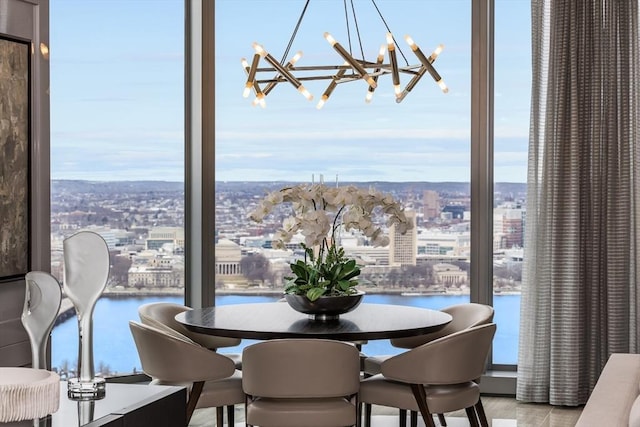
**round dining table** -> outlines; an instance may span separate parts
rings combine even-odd
[[[269,302],[265,303],[233,304],[213,307],[196,308],[177,314],[175,319],[189,330],[200,333],[228,337],[259,340],[286,338],[317,338],[347,341],[359,341],[398,338],[431,333],[442,328],[453,319],[449,314],[437,310],[399,305],[362,303],[356,309],[333,320],[314,320],[307,315],[296,311],[284,302]]]

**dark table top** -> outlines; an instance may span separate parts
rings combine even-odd
[[[400,305],[362,303],[352,312],[341,315],[339,319],[326,321],[312,320],[306,315],[293,310],[286,302],[269,302],[267,303],[235,304],[189,310],[177,315],[176,320],[192,331],[213,335],[258,340],[281,338],[320,338],[350,341],[398,338],[429,333],[439,330],[452,320],[451,315],[440,311]]]

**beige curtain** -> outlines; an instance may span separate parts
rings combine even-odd
[[[639,349],[638,328],[638,250],[640,197],[638,185],[640,86],[638,40],[638,0],[532,0],[533,72],[525,252],[518,368],[517,400],[575,406],[585,402],[610,354],[618,352],[636,353]]]

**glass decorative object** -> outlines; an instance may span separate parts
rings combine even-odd
[[[31,271],[26,274],[25,279],[26,285],[24,305],[21,320],[30,340],[32,356],[32,369],[49,369],[46,365],[46,351],[48,340],[60,308],[62,296],[61,288],[57,279],[47,272],[39,271]]]
[[[79,377],[68,379],[68,397],[82,400],[103,398],[105,391],[105,378],[96,378],[94,372],[93,347],[93,327],[92,318],[94,308],[107,283],[110,267],[108,246],[103,238],[99,234],[88,231],[81,231],[64,240],[63,244],[64,258],[64,275],[63,288],[67,297],[74,305],[78,321],[79,345],[78,368]]]

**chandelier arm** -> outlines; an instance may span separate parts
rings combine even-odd
[[[390,29],[377,4],[375,0],[371,0],[378,14],[385,26],[388,32],[393,34]],[[401,55],[407,65],[409,65],[408,61],[402,50],[398,44],[396,42],[396,47],[398,51]],[[394,44],[395,42],[395,37],[394,39]]]
[[[303,9],[299,17],[296,25],[293,31],[290,39],[282,58],[280,62],[283,66],[287,57],[296,35],[299,28],[306,12],[308,6],[311,0],[307,0]]]
[[[341,73],[338,75],[331,73],[332,74],[304,76],[297,77],[297,80],[302,81],[325,80],[334,80],[339,84],[362,79],[362,75],[354,73],[346,74]],[[322,65],[320,66],[305,66],[288,68],[290,72],[301,71],[307,72],[314,71],[329,71],[352,70],[352,67],[348,65]],[[365,63],[362,67],[374,69],[368,74],[372,77],[377,77],[391,73],[391,64]],[[398,68],[399,72],[408,74],[412,77],[420,73],[421,63]],[[286,78],[280,75],[272,78],[257,79],[255,83],[262,84],[289,82]],[[277,72],[277,69],[270,67],[258,68],[257,72]]]

